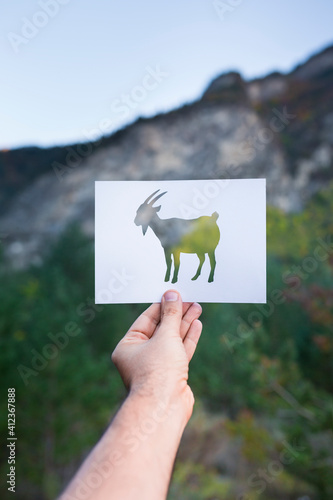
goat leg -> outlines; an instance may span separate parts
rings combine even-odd
[[[178,250],[177,252],[173,252],[174,264],[174,272],[173,276],[172,283],[176,283],[178,280],[178,275],[180,263],[180,253]]]
[[[172,263],[171,257],[171,253],[168,249],[164,249],[166,264],[167,267],[164,281],[167,282],[170,280],[171,267]]]
[[[196,273],[195,276],[193,276],[192,280],[195,280],[200,276],[202,267],[205,260],[205,254],[197,254],[200,262]]]
[[[214,274],[216,265],[215,250],[212,251],[208,253],[209,256],[211,269],[209,277],[208,282],[213,282],[214,280]]]

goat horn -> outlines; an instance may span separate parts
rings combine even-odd
[[[152,205],[160,198],[168,192],[166,191],[162,193],[157,196],[152,200],[151,200],[149,204]]]
[[[149,200],[157,193],[159,193],[157,192],[161,190],[159,189],[157,190],[153,193],[150,195],[148,197],[144,202],[144,204],[148,204]]]
[[[152,200],[151,199],[161,190],[159,189],[155,191],[155,192],[148,196],[144,203],[145,204],[153,205],[159,198],[165,194],[167,193],[165,192],[164,192],[160,194]]]

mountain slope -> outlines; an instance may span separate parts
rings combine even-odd
[[[50,149],[47,161],[37,161],[26,178],[27,185],[24,189],[24,180],[11,191],[18,191],[8,204],[10,186],[4,182],[3,189],[7,196],[7,209],[0,219],[0,234],[6,236],[3,240],[6,253],[17,266],[23,266],[32,261],[38,262],[48,241],[55,239],[71,222],[78,222],[84,231],[92,237],[94,225],[94,180],[107,180],[239,178],[263,177],[267,179],[267,202],[286,211],[299,211],[306,201],[332,179],[333,135],[333,46],[311,58],[288,75],[274,73],[264,78],[246,83],[238,73],[223,74],[212,82],[200,100],[177,110],[148,119],[142,119],[110,137],[94,143],[61,148],[55,157]],[[0,174],[4,179],[3,160],[3,154],[0,158]],[[13,162],[19,150],[11,155]],[[11,169],[7,162],[7,176]]]

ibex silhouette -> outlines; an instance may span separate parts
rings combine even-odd
[[[172,283],[177,282],[180,263],[180,253],[190,253],[197,254],[199,259],[199,265],[197,271],[191,280],[195,280],[200,276],[202,267],[205,260],[205,254],[208,253],[211,268],[208,280],[208,282],[214,282],[214,273],[216,265],[215,251],[220,239],[220,231],[216,221],[220,215],[215,211],[211,216],[204,216],[194,219],[182,219],[178,218],[160,219],[158,215],[161,206],[153,207],[153,204],[160,198],[167,193],[167,191],[154,196],[161,190],[157,190],[148,197],[138,209],[134,222],[137,226],[142,225],[143,236],[149,227],[151,228],[159,240],[164,250],[167,269],[166,268],[165,281],[169,281],[170,277],[172,262],[171,256],[173,256],[174,268]]]

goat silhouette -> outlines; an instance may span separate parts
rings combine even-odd
[[[211,216],[204,216],[194,219],[184,219],[176,218],[162,219],[157,215],[162,206],[153,207],[153,204],[160,198],[168,192],[166,191],[155,196],[160,190],[157,190],[148,197],[138,209],[134,221],[137,226],[142,226],[143,235],[145,235],[149,226],[151,228],[159,240],[164,250],[166,265],[165,281],[169,281],[171,272],[172,262],[173,255],[174,269],[172,283],[177,283],[180,264],[180,253],[198,254],[199,262],[199,266],[192,280],[196,280],[200,276],[202,267],[205,260],[205,255],[208,254],[210,262],[210,271],[208,282],[214,282],[214,273],[216,265],[215,251],[220,239],[220,231],[216,222],[219,216],[218,212],[214,212]]]

